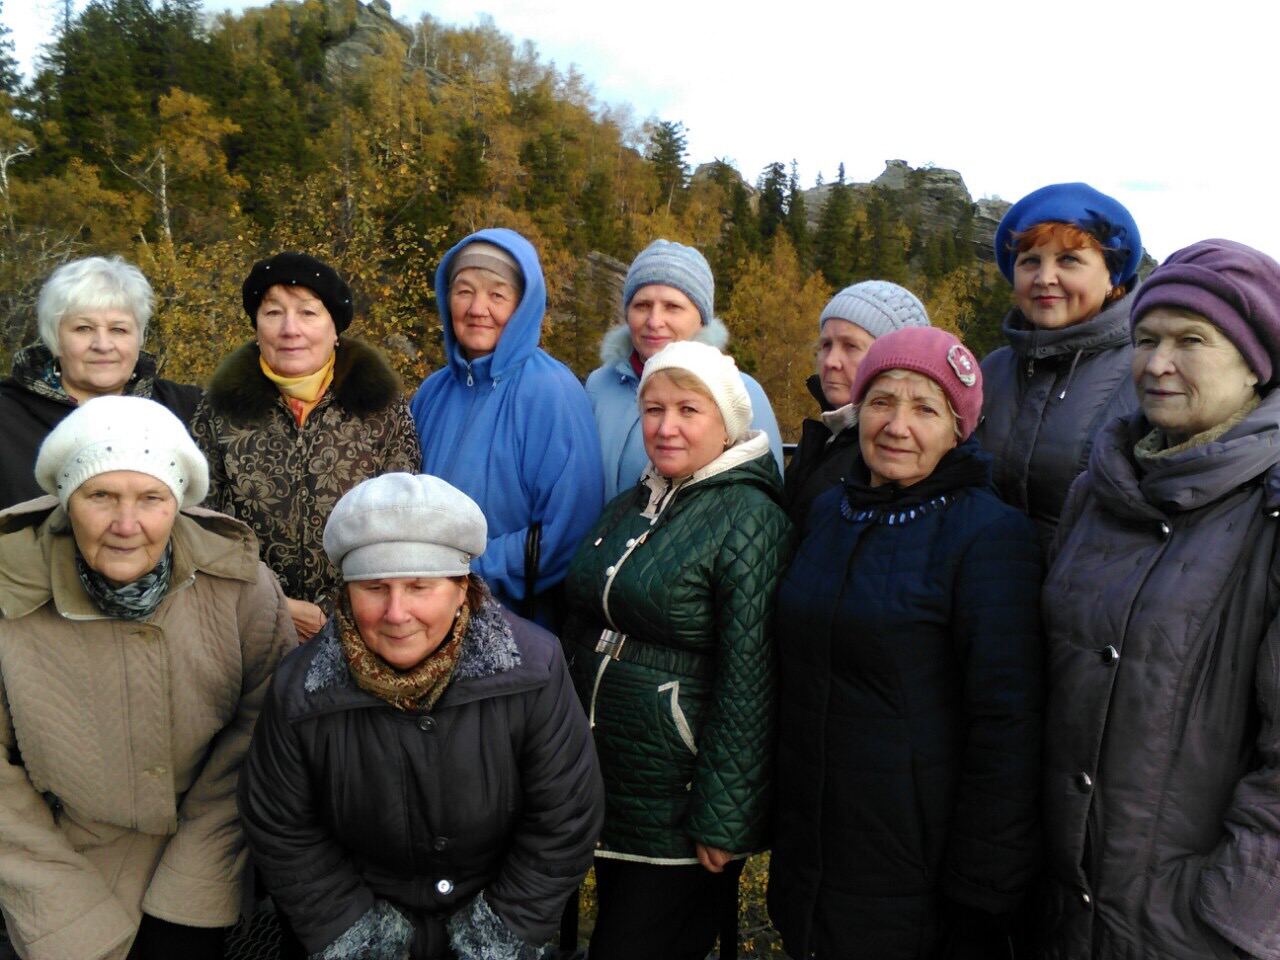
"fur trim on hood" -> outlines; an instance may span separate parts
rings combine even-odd
[[[339,341],[331,389],[335,402],[355,416],[367,416],[388,409],[401,395],[401,381],[380,351],[361,341],[343,337]],[[208,391],[209,404],[216,413],[236,419],[256,419],[267,415],[278,402],[280,394],[276,386],[260,371],[258,344],[254,341],[237,348],[222,361],[211,379]]]
[[[602,338],[599,353],[601,359],[605,365],[612,366],[628,358],[634,348],[629,327],[625,322],[608,330]],[[696,342],[705,343],[723,351],[729,340],[729,332],[722,320],[713,317],[709,322],[701,326],[691,339]]]

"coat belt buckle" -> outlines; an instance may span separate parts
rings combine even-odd
[[[595,646],[595,652],[606,654],[616,661],[620,659],[620,652],[627,638],[627,634],[606,628],[601,633],[600,637]]]

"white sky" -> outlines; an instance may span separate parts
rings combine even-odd
[[[1159,259],[1193,241],[1216,235],[1249,243],[1280,258],[1280,192],[1273,169],[1279,145],[1280,5],[1270,0],[1114,0],[1110,3],[1049,3],[1042,0],[925,0],[865,3],[806,0],[728,4],[701,0],[391,0],[393,14],[409,23],[428,13],[447,24],[470,25],[485,11],[517,43],[530,38],[545,60],[564,68],[575,62],[603,102],[632,105],[638,120],[651,115],[686,124],[692,164],[724,157],[753,182],[767,162],[797,160],[805,188],[820,171],[829,182],[843,160],[849,181],[873,180],[890,158],[958,170],[974,198],[997,195],[1011,201],[1046,183],[1080,179],[1117,198],[1133,212],[1148,250]],[[3,21],[11,30],[24,66],[53,29],[62,0],[3,0]],[[204,0],[210,11],[262,5],[254,0]]]

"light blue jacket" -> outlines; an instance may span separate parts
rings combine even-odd
[[[525,546],[529,529],[536,521],[542,524],[538,593],[562,581],[580,540],[600,514],[604,502],[598,437],[584,389],[569,368],[538,348],[547,294],[536,251],[521,235],[506,229],[485,229],[466,238],[445,255],[436,274],[436,287],[448,365],[427,378],[410,404],[423,449],[423,472],[443,478],[476,500],[488,522],[488,548],[471,566],[502,602],[515,609],[525,593]],[[503,248],[517,260],[525,279],[524,295],[503,331],[493,354],[468,363],[456,341],[448,306],[448,267],[461,246],[482,239]]]
[[[604,470],[605,501],[636,485],[649,461],[643,443],[638,404],[639,377],[631,366],[630,357],[634,348],[628,327],[624,324],[608,331],[602,340],[600,354],[604,364],[589,375],[585,385],[599,434]],[[784,469],[781,435],[772,407],[760,384],[744,372],[742,378],[752,404],[753,416],[750,428],[765,431],[780,471]],[[728,341],[728,330],[720,319],[714,318],[691,338],[723,350]]]

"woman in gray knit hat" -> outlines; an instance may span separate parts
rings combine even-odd
[[[565,903],[588,870],[603,817],[603,793],[591,738],[555,636],[504,609],[469,568],[487,546],[486,518],[472,499],[437,476],[394,473],[361,482],[338,501],[324,530],[324,548],[343,576],[336,613],[323,630],[281,664],[246,760],[238,796],[249,844],[266,886],[309,957],[337,960],[532,960],[554,930]]]
[[[812,501],[824,491],[838,484],[848,471],[857,445],[857,431],[848,429],[853,423],[851,390],[860,362],[876,338],[903,327],[930,326],[925,307],[915,295],[897,284],[881,280],[869,280],[841,289],[828,303],[820,315],[816,373],[807,380],[808,389],[821,408],[819,419],[804,420],[801,438],[785,472],[785,503],[792,521],[802,530]]]
[[[714,278],[705,257],[693,247],[659,238],[638,254],[628,270],[623,292],[624,322],[606,333],[599,350],[603,364],[589,375],[586,385],[599,432],[604,470],[606,502],[637,484],[648,462],[636,399],[645,362],[669,343],[693,339],[724,350],[730,335],[724,323],[714,315]],[[750,426],[765,432],[780,471],[783,466],[781,435],[770,402],[758,382],[743,372],[742,377],[755,414]]]

